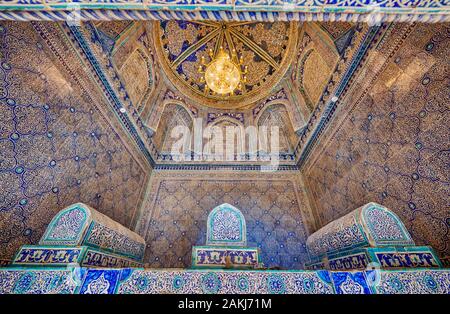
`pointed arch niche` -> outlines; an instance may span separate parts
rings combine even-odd
[[[177,126],[185,126],[190,130],[191,134],[189,138],[189,143],[185,144],[192,148],[193,117],[185,107],[178,103],[167,103],[164,107],[164,109],[158,124],[154,138],[154,143],[159,152],[164,153],[170,153],[172,146],[179,138],[173,138],[171,133],[173,129]]]
[[[280,152],[288,153],[292,152],[298,138],[295,133],[291,119],[287,108],[285,104],[279,103],[274,103],[267,106],[264,109],[256,119],[256,124],[258,128],[262,126],[266,126],[269,133],[268,143],[270,143],[270,131],[271,126],[279,126],[279,140]]]
[[[229,148],[227,145],[232,141],[233,143],[233,149],[232,153],[238,155],[244,153],[246,150],[245,143],[245,129],[243,123],[238,120],[231,117],[226,116],[222,116],[217,119],[213,122],[208,125],[207,128],[220,128],[222,131],[222,138],[218,138],[211,134],[210,140],[212,140],[212,145],[214,149],[218,146],[222,145],[223,153],[223,158],[227,158],[225,154]],[[234,127],[234,133],[227,134],[227,127]],[[232,139],[228,138],[231,137]]]

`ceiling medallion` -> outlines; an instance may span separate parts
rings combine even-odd
[[[243,91],[246,81],[246,75],[248,71],[248,66],[243,67],[243,60],[242,55],[239,59],[234,48],[230,56],[221,45],[216,56],[214,55],[214,51],[210,48],[209,55],[212,60],[209,64],[205,64],[205,57],[201,56],[201,64],[199,67],[199,73],[204,74],[200,80],[201,83],[205,83],[204,90],[205,94],[208,94],[210,89],[212,90],[213,94],[228,95],[233,95],[236,89]]]
[[[272,23],[248,22],[179,21],[153,21],[153,32],[156,53],[164,72],[173,85],[183,94],[200,105],[224,109],[250,108],[258,101],[271,93],[286,72],[294,56],[298,35],[298,22],[276,22]]]

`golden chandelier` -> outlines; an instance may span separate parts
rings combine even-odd
[[[248,68],[247,66],[243,67],[243,60],[242,56],[238,59],[235,48],[232,50],[231,57],[221,46],[215,56],[212,49],[209,50],[209,55],[211,59],[211,63],[205,64],[204,56],[201,57],[201,64],[199,65],[198,72],[202,74],[200,81],[201,83],[205,83],[204,92],[207,93],[211,90],[213,94],[228,95],[233,95],[236,90],[243,91],[246,81],[246,76]]]

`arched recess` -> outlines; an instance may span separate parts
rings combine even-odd
[[[254,119],[256,125],[264,111],[271,106],[276,104],[285,106],[289,119],[290,122],[294,130],[296,130],[304,126],[305,120],[302,116],[293,106],[289,100],[285,99],[276,99],[270,101],[266,103],[263,109],[258,112]]]
[[[167,90],[163,94],[163,89],[158,97],[155,102],[155,107],[152,112],[150,112],[151,116],[149,118],[147,122],[147,127],[155,131],[159,126],[164,111],[168,105],[175,104],[180,106],[184,108],[187,112],[193,121],[197,117],[197,113],[195,112],[182,100],[174,98],[166,98]]]
[[[222,156],[226,157],[225,153],[228,149],[232,149],[234,154],[238,154],[246,152],[245,143],[245,130],[244,126],[241,121],[228,116],[221,116],[206,126],[209,128],[217,127],[221,128],[222,134],[222,144],[224,155]],[[227,147],[227,142],[231,139],[227,139],[227,136],[232,136],[234,145],[233,149],[231,147]],[[214,142],[210,142],[213,146],[220,145],[217,141],[221,139],[217,137],[208,139]],[[235,133],[231,134],[227,134],[227,127],[234,127]]]
[[[155,86],[155,73],[153,70],[152,60],[142,48],[136,48],[128,57],[121,67],[120,70],[120,74],[125,84],[125,86],[131,101],[137,110],[141,110],[147,101]]]
[[[292,152],[298,138],[294,130],[287,106],[284,103],[276,102],[266,106],[259,114],[256,118],[255,123],[259,129],[260,126],[266,126],[268,130],[269,134],[268,143],[270,143],[270,130],[271,126],[278,126],[279,130],[279,142],[280,152],[288,153]]]
[[[158,123],[155,134],[153,138],[153,142],[156,147],[160,153],[170,153],[172,146],[179,138],[172,138],[171,133],[174,128],[178,126],[182,126],[187,127],[190,131],[189,143],[188,144],[190,150],[192,146],[193,120],[194,116],[180,103],[176,101],[172,101],[164,104],[163,111]]]

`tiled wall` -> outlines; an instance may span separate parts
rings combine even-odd
[[[347,99],[341,100],[339,116],[335,124],[329,127],[318,146],[312,152],[304,169],[305,181],[308,185],[322,226],[335,219],[370,201],[378,202],[393,210],[403,221],[417,244],[431,245],[442,257],[450,254],[449,228],[450,224],[449,197],[450,190],[449,152],[450,146],[449,131],[450,119],[449,68],[448,57],[450,53],[449,24],[418,24],[414,27],[410,25],[396,26],[377,48],[372,51],[372,61],[354,82],[353,89]],[[406,39],[401,34],[407,27],[410,33]]]
[[[325,270],[315,271],[259,271],[187,270],[180,269],[162,270],[131,268],[117,269],[63,269],[0,269],[0,294],[7,294],[256,294],[415,294],[450,294],[450,271],[445,269],[435,270],[414,269],[398,271],[382,270],[378,274],[374,271],[330,272]]]
[[[50,220],[60,209],[74,202],[85,202],[127,227],[131,227],[141,203],[142,194],[150,169],[136,149],[125,142],[131,142],[116,120],[107,109],[109,105],[99,89],[89,79],[89,75],[62,34],[57,24],[46,25],[52,30],[47,32],[37,24],[25,23],[4,23],[0,24],[0,56],[1,60],[0,77],[0,259],[11,259],[20,245],[37,243]]]
[[[191,267],[191,250],[193,245],[204,245],[206,241],[206,219],[211,210],[222,203],[226,202],[240,209],[246,219],[248,246],[260,248],[262,262],[268,267],[277,266],[287,269],[301,269],[306,259],[305,243],[307,236],[306,221],[309,221],[309,206],[304,197],[303,190],[296,173],[272,174],[265,174],[258,172],[226,173],[212,172],[195,173],[186,171],[182,173],[153,173],[151,189],[145,211],[141,219],[141,232],[147,243],[145,262],[152,267]]]
[[[85,202],[127,227],[133,228],[150,170],[142,156],[133,145],[108,107],[107,101],[91,79],[91,75],[57,25],[42,27],[38,24],[2,22],[0,29],[0,259],[10,259],[20,245],[36,243],[50,220],[58,210],[74,202]],[[328,130],[306,163],[303,172],[319,222],[323,225],[370,201],[381,203],[398,214],[417,243],[431,245],[442,256],[450,255],[448,198],[449,192],[449,77],[449,52],[448,25],[423,25],[417,24],[407,38],[396,41],[387,39],[373,50],[373,58],[386,62],[378,73],[375,66],[355,81],[352,97],[334,124]],[[140,232],[147,240],[146,261],[151,267],[190,267],[191,246],[205,244],[206,219],[210,210],[225,201],[239,208],[246,218],[249,245],[260,247],[262,260],[268,266],[278,266],[288,269],[300,269],[306,260],[305,241],[312,222],[308,203],[298,173],[267,174],[246,172],[241,173],[187,172],[155,174],[139,224]],[[364,76],[374,73],[375,77],[369,88],[358,88],[368,81]],[[391,56],[386,55],[387,45],[398,47]]]

